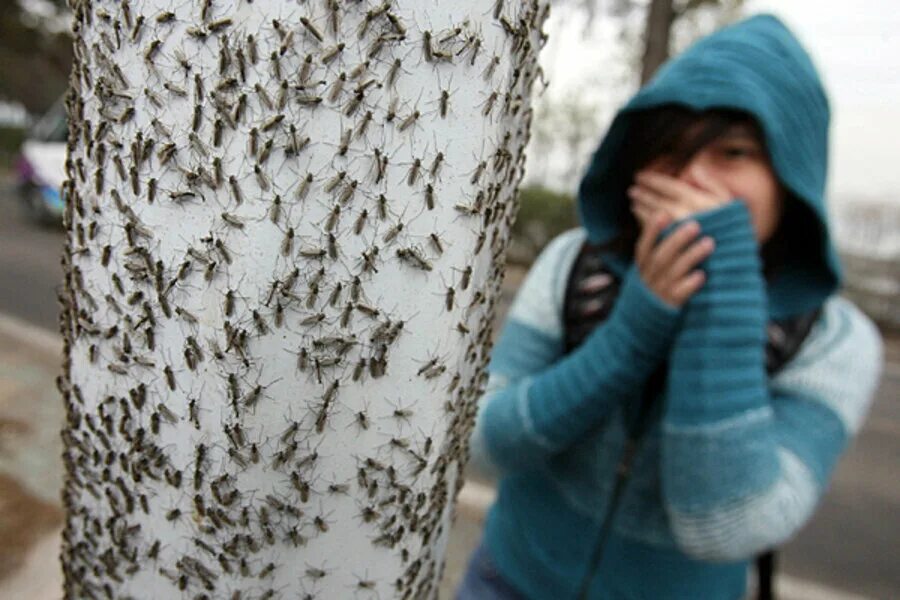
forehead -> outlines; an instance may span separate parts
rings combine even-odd
[[[750,124],[746,123],[738,123],[730,126],[723,132],[722,137],[737,138],[748,138],[754,141],[758,140],[760,136],[757,128]]]
[[[725,126],[716,137],[745,137],[755,139],[761,138],[761,133],[757,127],[752,123],[748,122],[737,122]],[[705,131],[712,125],[708,120],[701,119],[694,122],[684,129],[680,137],[682,141],[688,142],[694,139]]]

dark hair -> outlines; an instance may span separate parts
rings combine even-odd
[[[745,112],[731,109],[714,109],[698,112],[679,105],[664,105],[659,107],[635,112],[629,116],[626,141],[611,167],[621,174],[621,189],[615,190],[614,201],[627,202],[625,187],[631,184],[635,173],[661,156],[667,156],[671,169],[677,173],[704,147],[738,125],[746,125],[762,149],[768,155],[763,132],[753,116]],[[800,205],[786,192],[784,208],[780,224],[761,250],[765,278],[771,279],[787,252],[786,232],[791,230],[786,223],[795,219]],[[601,246],[602,248],[630,258],[640,231],[638,220],[630,211],[625,211],[625,221],[619,235]]]

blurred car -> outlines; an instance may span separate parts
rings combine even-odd
[[[46,224],[61,222],[64,206],[61,190],[66,176],[65,171],[67,127],[64,103],[60,100],[30,128],[21,147],[15,166],[17,194],[29,215],[35,221]]]

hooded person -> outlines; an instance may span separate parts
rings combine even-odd
[[[842,273],[829,230],[825,199],[829,112],[827,98],[810,58],[789,30],[772,15],[758,15],[717,31],[667,63],[618,113],[595,153],[577,191],[581,226],[555,237],[537,258],[515,297],[488,365],[489,377],[470,442],[473,461],[499,478],[499,496],[488,512],[482,542],[473,556],[457,598],[743,598],[752,557],[789,539],[813,514],[837,462],[867,415],[883,366],[883,346],[876,326],[849,301],[838,295]],[[626,194],[636,170],[634,145],[653,144],[688,161],[710,141],[682,136],[673,142],[656,139],[655,132],[672,131],[671,118],[702,124],[708,116],[754,127],[784,197],[776,229],[764,244],[758,244],[750,203],[738,196],[690,215],[716,246],[702,264],[706,283],[681,307],[665,302],[645,282],[629,248],[635,225]],[[618,291],[607,315],[573,348],[567,348],[564,306],[571,271],[585,244],[594,244]],[[799,346],[774,374],[767,372],[767,328],[811,313],[813,318]],[[636,403],[649,394],[656,407],[631,458],[628,484],[616,490],[615,475]],[[647,383],[659,371],[665,376],[657,387]],[[673,233],[678,221],[663,231],[660,240]]]

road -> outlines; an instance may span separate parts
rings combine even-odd
[[[781,571],[794,578],[874,598],[900,597],[900,571],[897,560],[898,541],[900,537],[900,403],[900,339],[899,335],[889,342],[889,362],[875,404],[863,431],[839,466],[828,492],[813,519],[781,553]],[[59,259],[63,241],[61,229],[37,227],[25,221],[13,198],[4,189],[0,194],[0,208],[4,216],[0,220],[0,315],[9,315],[54,332],[58,329],[56,292],[62,280]],[[821,591],[811,594],[810,598],[828,598]],[[474,540],[456,541],[470,548]],[[466,532],[467,537],[478,536],[478,530]]]
[[[58,308],[57,291],[63,281],[60,260],[64,238],[61,228],[39,227],[26,222],[23,213],[5,188],[1,188],[3,193],[0,197],[0,250],[0,312],[11,314],[35,324],[53,330],[58,330],[57,323]]]

